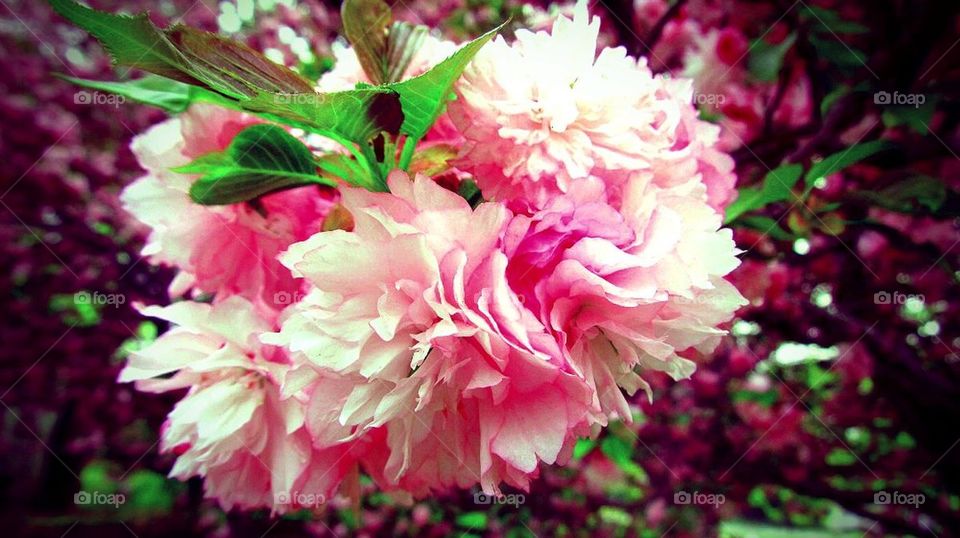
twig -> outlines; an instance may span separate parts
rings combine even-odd
[[[644,44],[651,53],[659,40],[667,23],[675,17],[686,3],[687,0],[676,0],[672,6],[664,13],[651,29]]]

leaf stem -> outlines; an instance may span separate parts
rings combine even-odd
[[[419,139],[415,139],[409,136],[407,136],[404,141],[398,167],[404,171],[408,171],[413,156]]]
[[[317,134],[327,137],[345,147],[351,154],[363,167],[368,177],[373,180],[373,186],[381,182],[378,171],[374,167],[373,161],[369,152],[365,152],[358,150],[357,145],[331,131],[325,130],[312,130]],[[370,188],[372,185],[364,185],[365,188]]]
[[[373,171],[372,179],[374,180],[374,184],[371,190],[383,192],[388,192],[389,190],[386,183],[381,164],[377,162],[376,157],[373,152],[372,146],[365,145],[361,146],[361,150],[369,163]]]

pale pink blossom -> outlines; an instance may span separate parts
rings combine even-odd
[[[293,246],[282,257],[283,262],[312,285],[309,294],[286,313],[280,332],[262,339],[283,346],[304,361],[296,376],[299,386],[313,387],[306,422],[318,446],[385,432],[389,456],[369,472],[387,488],[399,488],[417,495],[451,486],[465,487],[479,483],[486,492],[498,492],[501,482],[525,488],[541,462],[553,463],[568,455],[577,436],[589,434],[589,417],[600,409],[592,409],[590,387],[576,375],[542,325],[511,290],[506,279],[507,256],[497,247],[511,215],[502,205],[487,203],[473,211],[463,199],[422,176],[411,182],[402,172],[390,176],[390,195],[345,188],[342,201],[355,220],[355,230],[321,233]]]
[[[297,362],[288,390],[310,393],[306,424],[318,447],[384,436],[383,460],[368,459],[367,471],[385,487],[421,494],[451,486],[468,487],[478,482],[486,492],[498,492],[502,483],[527,488],[540,463],[564,461],[574,440],[614,417],[631,420],[629,406],[621,391],[650,390],[641,374],[658,369],[678,379],[690,376],[695,365],[683,355],[710,351],[724,332],[717,328],[745,301],[723,277],[739,264],[730,231],[720,228],[721,216],[707,202],[706,187],[696,179],[664,187],[642,172],[621,181],[616,202],[611,202],[600,179],[584,179],[532,216],[512,215],[502,204],[484,203],[472,211],[465,201],[421,176],[412,182],[398,172],[390,177],[391,195],[346,188],[342,200],[355,219],[355,230],[323,233],[291,246],[281,260],[310,283],[310,292],[284,314],[280,332],[262,336],[263,341],[285,347]]]
[[[600,20],[589,16],[585,1],[575,7],[573,19],[561,16],[555,21],[551,33],[519,30],[513,45],[499,36],[479,52],[456,86],[458,99],[450,104],[448,113],[466,140],[456,166],[474,175],[486,197],[507,202],[514,208],[543,208],[552,197],[569,191],[572,183],[592,176],[606,179],[645,169],[658,181],[674,183],[674,178],[658,178],[676,174],[677,167],[709,184],[710,201],[718,208],[730,200],[734,182],[733,163],[725,155],[712,151],[720,132],[697,118],[692,102],[693,92],[689,80],[670,80],[652,74],[645,60],[628,57],[624,48],[605,48],[596,54]]]
[[[259,121],[252,116],[210,105],[197,104],[180,116],[157,125],[133,140],[132,150],[148,173],[126,188],[121,197],[125,209],[149,228],[149,236],[141,254],[154,263],[173,266],[181,270],[170,289],[172,295],[181,295],[190,290],[216,294],[218,298],[241,295],[266,307],[280,310],[299,292],[300,283],[276,260],[276,255],[292,243],[305,238],[320,229],[324,217],[336,198],[333,191],[310,187],[278,192],[261,197],[258,206],[243,203],[223,206],[202,206],[190,199],[189,190],[196,177],[172,172],[171,168],[184,165],[204,154],[225,149],[239,131]]]
[[[690,376],[695,364],[682,356],[685,351],[710,352],[723,333],[716,325],[728,320],[745,301],[723,278],[739,264],[730,230],[721,229],[721,216],[705,202],[703,184],[691,181],[664,189],[640,174],[626,182],[618,208],[605,201],[600,181],[580,181],[566,195],[554,198],[546,207],[530,216],[518,215],[511,221],[502,246],[510,261],[505,272],[510,285],[564,349],[574,367],[595,388],[594,397],[602,412],[594,418],[604,424],[608,415],[630,420],[628,404],[617,386],[631,394],[639,388],[650,389],[641,376],[647,370],[665,371],[677,380]]]
[[[254,117],[205,105],[192,107],[182,118],[160,124],[133,144],[147,175],[125,190],[124,205],[152,230],[144,255],[181,270],[173,290],[215,293],[212,304],[187,301],[142,310],[176,325],[151,345],[132,354],[120,378],[150,392],[189,389],[163,425],[161,450],[177,455],[172,477],[204,476],[207,493],[226,507],[268,507],[278,513],[322,504],[362,470],[382,488],[421,496],[459,486],[498,494],[504,485],[527,489],[542,465],[566,462],[578,438],[594,435],[612,419],[631,420],[630,394],[652,391],[645,378],[656,370],[681,380],[692,375],[697,357],[714,349],[735,311],[747,302],[725,278],[740,264],[731,231],[722,227],[723,209],[734,196],[733,160],[720,150],[721,127],[699,120],[692,79],[654,76],[644,60],[630,59],[622,48],[597,50],[599,23],[581,2],[547,32],[519,31],[513,45],[498,37],[481,51],[458,84],[448,123],[443,117],[427,143],[455,141],[463,147],[456,166],[473,175],[487,200],[475,208],[428,177],[391,173],[386,194],[342,186],[337,219],[351,225],[322,233],[322,222],[335,198],[312,188],[274,193],[249,204],[209,207],[194,204],[187,194],[193,178],[169,171],[205,153],[222,150]],[[317,84],[322,91],[346,90],[367,81],[352,50],[340,47],[337,67]],[[404,76],[416,76],[457,50],[454,44],[429,37]],[[742,44],[731,32],[703,41],[721,61],[733,59]]]
[[[138,389],[153,393],[189,388],[183,399],[173,408],[162,428],[160,450],[178,457],[169,475],[182,480],[203,475],[206,495],[215,499],[226,509],[236,506],[248,509],[266,507],[280,513],[323,502],[332,497],[344,476],[356,467],[357,457],[349,444],[316,451],[304,423],[305,399],[302,395],[282,396],[279,387],[290,366],[284,351],[259,343],[259,335],[273,328],[269,321],[262,318],[254,305],[236,295],[213,305],[184,300],[166,307],[143,307],[140,312],[176,325],[147,347],[132,353],[118,380],[122,382],[136,382]]]

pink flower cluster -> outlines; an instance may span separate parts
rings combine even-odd
[[[499,493],[503,485],[526,489],[542,464],[564,463],[578,438],[594,435],[612,419],[631,420],[630,395],[641,389],[652,395],[643,374],[660,370],[679,380],[691,375],[698,354],[711,352],[724,332],[719,327],[746,301],[725,278],[739,263],[730,230],[722,229],[722,209],[733,194],[732,160],[716,149],[719,129],[696,118],[690,82],[653,76],[644,62],[627,57],[622,49],[596,50],[598,24],[580,3],[572,19],[559,17],[551,32],[520,32],[512,45],[500,38],[483,49],[459,82],[448,114],[461,145],[457,171],[474,176],[486,200],[476,207],[430,178],[393,171],[385,194],[344,186],[337,193],[307,187],[266,196],[256,210],[244,204],[211,208],[192,204],[186,194],[191,178],[168,171],[199,153],[221,149],[252,117],[201,106],[154,128],[133,145],[149,175],[130,186],[123,197],[129,211],[152,229],[145,255],[182,271],[172,291],[213,293],[212,302],[187,301],[142,310],[176,325],[147,348],[133,354],[120,378],[149,391],[188,390],[163,427],[162,450],[177,455],[174,477],[206,476],[206,492],[227,507],[271,507],[276,513],[315,506],[335,496],[341,483],[364,471],[384,489],[420,496],[445,488],[478,486],[488,493]],[[337,54],[344,66],[318,85],[337,88],[356,69],[346,48]],[[346,226],[322,226],[337,198],[350,217]],[[454,45],[431,43],[430,50],[453,50]],[[443,59],[430,51],[428,64]]]

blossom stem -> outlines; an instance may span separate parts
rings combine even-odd
[[[416,139],[412,139],[408,135],[405,139],[399,162],[398,168],[407,171],[412,160],[418,140]]]

